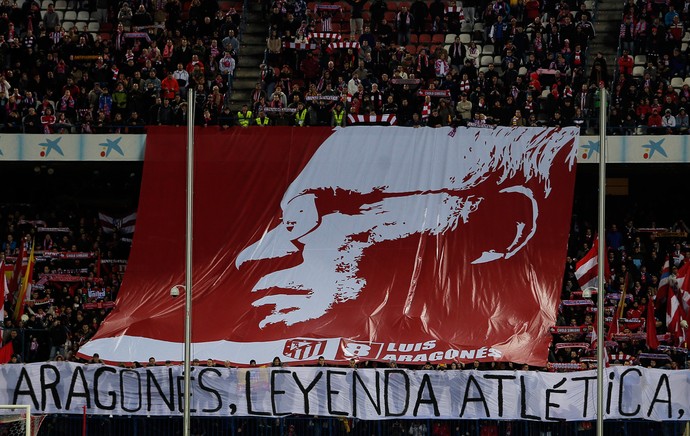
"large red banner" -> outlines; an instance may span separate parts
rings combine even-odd
[[[277,355],[284,361],[344,361],[351,358],[406,363],[469,361],[506,361],[544,365],[558,306],[572,202],[577,134],[576,128],[418,129],[397,127],[299,128],[196,130],[195,135],[193,283],[193,357],[242,365],[269,362]],[[93,340],[80,349],[83,356],[97,353],[109,361],[182,360],[184,297],[172,298],[169,289],[184,283],[185,243],[185,130],[173,128],[151,128],[148,135],[139,210],[131,257],[116,306]]]

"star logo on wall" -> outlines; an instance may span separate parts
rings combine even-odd
[[[593,152],[600,153],[600,141],[593,141],[589,140],[587,145],[582,145],[582,146],[586,151],[582,153],[582,158],[584,159],[588,159],[595,153]]]
[[[59,145],[59,141],[63,138],[59,137],[53,140],[47,139],[46,138],[45,142],[37,144],[43,148],[40,153],[40,157],[47,157],[53,150],[60,155],[64,157],[64,153]]]
[[[657,141],[650,140],[648,144],[643,145],[642,148],[647,150],[643,155],[643,159],[650,159],[657,152],[664,157],[668,157],[667,153],[661,145],[666,139],[661,139]]]
[[[104,143],[100,143],[99,146],[104,147],[100,154],[102,158],[103,157],[109,157],[110,153],[114,151],[118,153],[124,157],[124,153],[122,149],[119,144],[122,139],[122,136],[114,140],[106,139]]]

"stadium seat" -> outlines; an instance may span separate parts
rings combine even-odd
[[[399,10],[403,7],[407,7],[409,11],[411,5],[410,2],[406,1],[400,1],[402,2],[398,2],[398,10]]]
[[[57,14],[60,21],[61,22],[63,21],[64,13],[64,11],[62,10],[55,10],[56,14]]]
[[[684,84],[686,84],[690,85],[690,77],[686,77],[684,81]]]
[[[447,44],[451,44],[453,43],[456,36],[456,34],[447,34],[445,37],[445,41],[443,41]]]
[[[646,65],[646,55],[636,55],[634,59],[635,61],[635,65]]]
[[[481,72],[486,73],[488,71],[488,67],[480,67],[478,71]]]
[[[89,32],[97,32],[100,30],[100,26],[98,22],[96,21],[92,21],[88,23],[88,28]]]
[[[465,33],[459,35],[460,39],[460,42],[466,45],[470,43],[471,42],[471,38],[469,34]]]
[[[80,21],[88,21],[90,20],[90,16],[88,11],[79,11],[77,15],[77,20]]]
[[[435,34],[432,36],[431,43],[434,44],[442,44],[445,42],[444,39],[444,35],[442,34]]]
[[[421,34],[419,37],[419,43],[422,44],[430,44],[431,42],[431,36],[427,34]]]
[[[415,44],[419,43],[419,39],[418,35],[413,33],[413,34],[410,35],[410,42],[411,44]]]
[[[76,28],[80,31],[83,31],[85,26],[86,27],[88,26],[88,22],[80,21],[79,22],[75,22],[75,24]]]
[[[688,48],[688,44],[687,42],[683,42],[681,46],[681,52],[684,53],[686,52]]]
[[[671,86],[674,88],[681,88],[683,85],[683,79],[679,77],[675,77],[671,79]]]
[[[72,11],[66,11],[65,14],[64,19],[67,21],[76,21],[77,17],[77,15],[76,11],[70,10]]]
[[[494,64],[497,65],[501,65],[502,61],[502,56],[498,55],[495,55],[493,59]]]
[[[494,46],[491,44],[487,44],[482,46],[482,54],[489,55],[493,55],[494,53]]]
[[[55,9],[62,10],[68,9],[67,8],[67,2],[64,0],[57,0],[55,3]]]
[[[70,30],[74,27],[74,22],[72,21],[64,21],[63,23],[62,21],[62,26],[65,30],[69,31]]]
[[[546,99],[550,93],[550,90],[548,89],[544,89],[539,97],[541,99]]]
[[[43,11],[47,10],[48,6],[48,5],[53,3],[53,0],[43,0],[41,4],[41,10]]]
[[[633,69],[633,76],[636,77],[642,77],[644,73],[644,67],[642,66],[635,66]]]
[[[526,67],[520,67],[518,71],[518,74],[521,76],[527,76],[528,71]]]
[[[467,22],[463,22],[461,25],[461,33],[468,33],[466,34],[472,33],[473,29],[473,27],[471,23]]]
[[[473,28],[473,32],[484,32],[484,24],[482,23],[475,23]]]
[[[413,55],[416,54],[417,50],[417,46],[415,45],[409,44],[411,45],[407,45],[406,48],[407,52]]]
[[[487,66],[487,68],[489,64],[493,63],[493,56],[487,55],[485,55],[481,57],[480,64],[482,66]]]
[[[690,42],[690,32],[686,32],[684,35],[683,39],[682,37],[682,42]]]

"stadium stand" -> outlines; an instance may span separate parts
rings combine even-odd
[[[142,132],[146,125],[184,125],[188,112],[184,89],[196,88],[195,122],[203,126],[228,126],[390,124],[431,127],[470,124],[580,126],[583,132],[595,129],[589,122],[598,109],[598,81],[608,82],[609,70],[603,55],[592,56],[591,66],[587,66],[587,47],[594,36],[592,3],[580,2],[509,4],[501,0],[480,4],[366,1],[325,3],[269,2],[249,6],[248,16],[263,15],[267,37],[260,77],[243,108],[230,108],[234,74],[241,48],[242,30],[262,23],[244,23],[241,16],[244,4],[233,2],[171,0],[132,7],[126,2],[71,8],[63,1],[3,5],[0,40],[4,68],[0,80],[0,125],[3,132],[49,133]],[[36,233],[43,257],[33,278],[70,271],[77,285],[63,286],[51,281],[33,300],[54,300],[43,308],[27,307],[28,321],[6,317],[6,337],[16,327],[21,335],[12,338],[23,362],[71,356],[76,346],[90,336],[108,310],[100,304],[94,312],[83,313],[81,305],[113,301],[121,275],[103,277],[103,262],[126,258],[126,252],[114,256],[103,240],[104,232],[91,214],[67,226],[57,219],[41,224],[50,228],[70,227],[65,233],[40,231],[18,212],[6,215],[2,249],[9,265],[18,257],[18,247],[28,243],[27,235]],[[675,133],[688,131],[684,106],[690,94],[683,52],[688,15],[656,3],[627,7],[620,31],[621,52],[611,86],[610,133]],[[646,265],[652,255],[661,260],[673,247],[635,248],[629,239],[626,253],[614,248],[613,281],[624,275],[627,295],[618,318],[639,318],[655,289],[649,277],[661,277],[660,264]],[[555,335],[552,364],[579,362],[588,352],[567,347],[562,343],[587,341],[591,334],[586,327],[581,335]],[[588,326],[594,321],[586,306],[565,306],[558,324]],[[632,359],[645,349],[645,341],[633,340],[617,347]],[[579,299],[577,282],[570,275],[564,279],[563,300]],[[41,352],[33,352],[35,336],[24,329],[53,330],[58,319],[61,326],[55,334],[40,337]],[[585,248],[592,241],[575,240],[570,254],[568,275]],[[84,260],[62,259],[51,252],[84,253]],[[665,333],[663,308],[657,308],[661,334]],[[632,324],[631,333],[644,333],[644,324]],[[119,247],[121,240],[107,241]],[[670,37],[674,44],[661,44]]]

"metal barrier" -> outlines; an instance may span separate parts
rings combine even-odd
[[[366,421],[346,419],[305,417],[265,418],[206,418],[192,418],[192,435],[201,436],[342,436],[387,436],[420,435],[479,436],[483,434],[521,436],[586,436],[595,434],[594,423],[586,422],[558,422],[550,423],[525,421],[407,420]],[[86,436],[163,436],[182,434],[182,417],[108,416],[88,416],[86,422]],[[682,436],[686,428],[687,422],[612,421],[606,421],[605,434],[612,436],[636,436],[649,435]],[[83,417],[79,415],[49,415],[44,421],[39,432],[40,436],[65,435],[74,436],[83,435]]]

